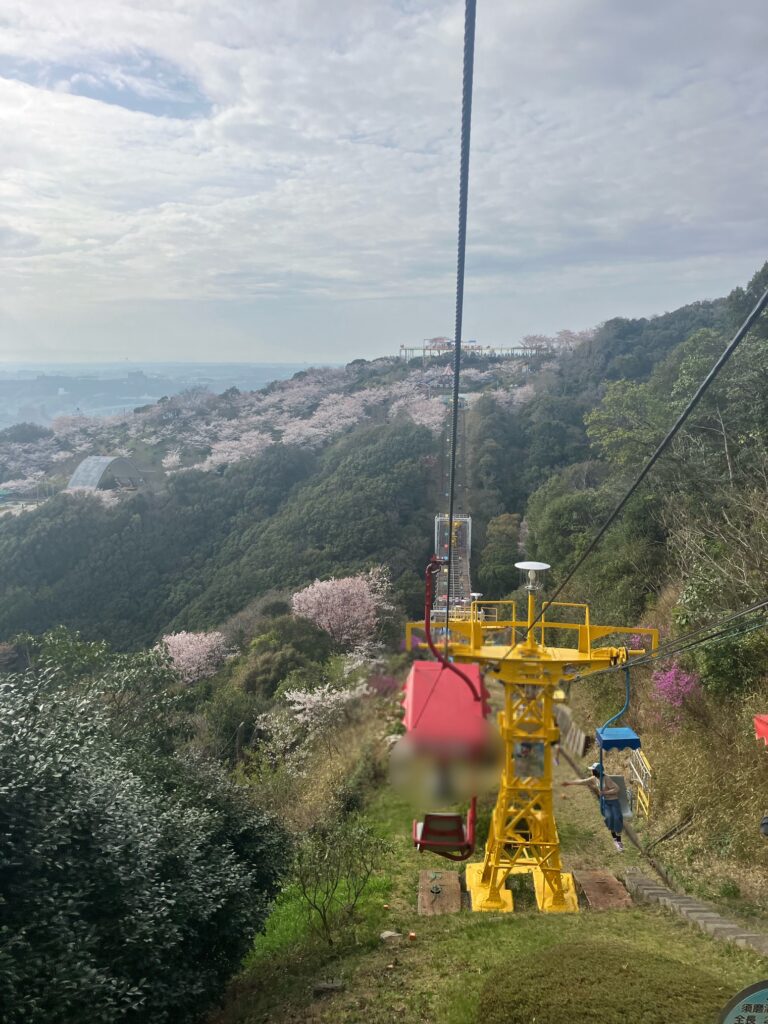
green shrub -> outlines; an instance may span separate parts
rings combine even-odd
[[[345,780],[337,794],[338,807],[341,815],[362,811],[371,792],[376,784],[385,778],[386,772],[374,749],[371,745],[367,745],[362,751],[358,763],[352,772]]]
[[[0,431],[0,443],[32,443],[43,438],[53,437],[54,433],[53,430],[34,423],[26,422],[20,422]]]
[[[703,646],[692,654],[691,660],[702,677],[702,684],[710,692],[723,697],[754,688],[765,676],[768,662],[768,637],[763,627],[756,631],[740,636],[728,637]]]
[[[137,747],[113,730],[111,708],[93,683],[85,694],[64,673],[49,665],[36,674],[5,676],[0,687],[5,722],[0,729],[0,999],[5,1024],[66,1024],[87,1019],[89,1023],[179,1024],[196,1019],[240,963],[255,931],[262,927],[288,851],[283,831],[212,763]]]
[[[245,726],[241,738],[242,746],[247,746],[253,741],[257,718],[269,709],[269,701],[260,694],[248,692],[231,679],[215,687],[209,702],[201,708],[205,721],[209,730],[215,755],[231,761],[235,755],[235,737],[242,722]]]
[[[246,692],[272,698],[283,680],[297,670],[308,669],[329,659],[336,648],[329,635],[307,620],[287,615],[276,617],[269,622],[269,630],[255,637],[251,644],[243,662],[234,670],[234,677]]]
[[[307,834],[297,847],[293,870],[293,879],[311,926],[332,946],[340,929],[353,920],[359,902],[371,883],[372,877],[392,851],[392,845],[380,837],[372,826],[363,817],[350,817],[323,827],[317,827]]]

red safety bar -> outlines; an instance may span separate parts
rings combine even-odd
[[[754,722],[756,738],[762,738],[768,746],[768,715],[758,715],[754,717]]]

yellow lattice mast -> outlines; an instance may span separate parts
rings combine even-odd
[[[536,600],[539,574],[549,568],[545,563],[518,563],[528,576],[527,620],[518,620],[514,602],[472,602],[469,618],[450,618],[448,653],[455,662],[477,663],[488,676],[497,678],[504,685],[504,707],[497,717],[503,752],[499,790],[482,861],[467,865],[466,879],[474,911],[512,911],[512,893],[504,886],[510,873],[531,872],[539,909],[548,912],[577,912],[578,906],[572,875],[563,870],[553,805],[552,782],[552,746],[560,738],[554,718],[554,693],[564,681],[628,661],[631,655],[645,653],[616,646],[596,646],[597,642],[615,634],[629,633],[650,635],[654,649],[659,639],[655,630],[591,624],[588,605],[545,602],[537,619]],[[548,615],[563,613],[554,609],[568,609],[578,620],[566,622],[547,620]],[[424,623],[407,624],[409,650],[414,632],[423,630]],[[557,640],[575,640],[576,647],[557,646]]]

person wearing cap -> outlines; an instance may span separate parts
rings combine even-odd
[[[618,852],[624,852],[621,836],[623,828],[623,817],[620,800],[620,788],[601,768],[600,762],[596,762],[589,766],[590,775],[583,779],[562,781],[561,786],[588,785],[601,799],[601,807],[605,824],[611,833],[614,843]]]

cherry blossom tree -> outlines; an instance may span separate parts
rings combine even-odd
[[[38,473],[30,477],[10,480],[8,480],[0,484],[0,489],[12,494],[16,494],[23,495],[32,493],[40,481],[42,474]]]
[[[256,430],[249,430],[236,437],[229,437],[213,442],[210,455],[197,468],[207,471],[222,465],[230,464],[244,460],[255,458],[274,442],[269,435]]]
[[[170,449],[162,459],[162,467],[167,470],[174,470],[180,468],[181,464],[181,453],[179,447]]]
[[[232,654],[223,635],[219,631],[205,632],[182,632],[163,636],[158,648],[166,650],[170,656],[174,667],[184,682],[191,683],[213,675],[223,663]]]
[[[284,695],[285,701],[298,725],[303,726],[311,737],[329,733],[345,720],[347,711],[352,704],[368,693],[367,684],[363,682],[349,689],[337,689],[331,682],[311,690],[288,690]]]
[[[316,445],[322,444],[360,422],[366,417],[366,405],[365,392],[351,395],[335,394],[326,395],[311,416],[306,419],[291,420],[283,430],[283,444]]]
[[[374,639],[383,614],[392,609],[388,599],[389,579],[385,567],[378,567],[370,572],[340,579],[318,580],[292,597],[292,608],[295,615],[309,619],[328,633],[335,641],[348,650],[365,645],[370,645]]]
[[[64,493],[93,499],[98,501],[107,508],[115,507],[120,501],[120,492],[117,490],[110,490],[87,487],[73,487],[66,489]]]
[[[412,398],[402,398],[393,402],[390,408],[390,418],[396,416],[398,412],[402,412],[418,425],[427,427],[434,433],[438,433],[443,429],[448,411],[448,407],[441,398],[426,398],[417,396]]]
[[[300,779],[305,775],[309,751],[307,746],[304,742],[305,732],[287,706],[279,706],[258,716],[255,723],[260,739],[257,757],[252,765],[258,777],[266,769],[268,774],[277,770],[284,772],[289,778]]]

